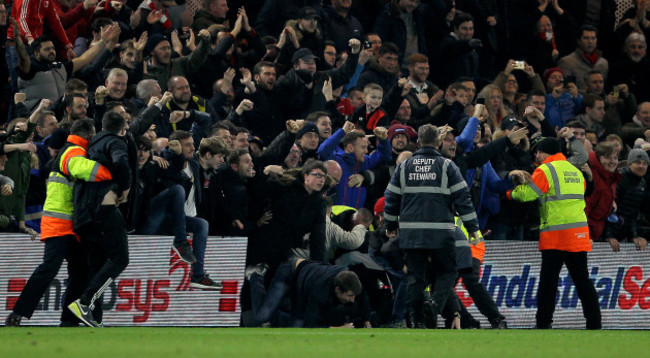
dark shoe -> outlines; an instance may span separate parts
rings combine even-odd
[[[183,243],[179,244],[173,243],[172,248],[178,255],[181,259],[182,260],[188,263],[192,264],[196,262],[196,258],[188,241],[186,239]]]
[[[262,277],[264,277],[269,267],[266,263],[260,263],[255,265],[247,266],[245,270],[245,276],[246,280],[250,280],[250,279],[253,274],[257,274],[261,276]]]
[[[552,329],[552,325],[551,324],[541,325],[537,324],[534,328],[535,329]]]
[[[12,312],[7,317],[5,321],[5,326],[10,327],[19,327],[21,323],[22,316]]]
[[[506,320],[505,322],[505,317],[500,317],[500,318],[492,320],[490,320],[490,323],[493,329],[508,329]]]
[[[202,275],[204,276],[198,277],[192,277],[190,285],[191,289],[192,288],[204,290],[222,290],[223,286],[221,283],[216,282],[209,278],[207,274]]]
[[[92,313],[89,307],[81,303],[79,298],[72,303],[67,308],[78,318],[85,324],[90,327],[101,327],[93,318]]]
[[[423,303],[423,309],[424,321],[427,328],[433,329],[437,328],[438,311],[439,312],[437,304],[433,300],[429,299]]]
[[[590,323],[588,322],[586,326],[586,329],[589,330],[598,330],[602,329],[602,324],[599,322],[595,323]]]

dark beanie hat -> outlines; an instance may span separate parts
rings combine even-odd
[[[144,57],[148,56],[160,42],[165,41],[170,41],[163,35],[158,33],[151,35],[148,40],[145,49]]]
[[[296,139],[300,139],[303,135],[309,132],[313,132],[317,134],[319,134],[319,132],[318,128],[314,123],[310,122],[306,122],[304,126],[297,132]]]
[[[68,131],[62,128],[58,128],[58,129],[54,131],[51,135],[46,137],[43,141],[45,145],[52,148],[57,150],[63,147],[67,141]]]
[[[536,146],[536,150],[547,154],[552,155],[559,153],[561,149],[558,140],[554,138],[548,137],[546,137],[539,141]]]

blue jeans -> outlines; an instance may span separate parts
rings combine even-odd
[[[170,226],[174,236],[174,243],[180,244],[187,240],[186,220],[184,211],[185,193],[184,188],[180,185],[174,185],[160,192],[160,193],[151,199],[148,215],[145,224],[138,229],[138,234],[149,235],[164,234]]]
[[[400,321],[405,318],[407,309],[406,305],[407,289],[407,284],[406,275],[403,271],[394,269],[385,257],[371,256],[374,261],[385,269],[389,277],[392,290],[393,290],[394,300],[392,314],[392,322]]]
[[[187,231],[193,233],[193,244],[192,242],[193,252],[197,261],[192,265],[193,272],[192,276],[195,278],[202,278],[204,275],[204,258],[206,246],[209,226],[207,221],[201,218],[186,216],[185,219],[185,224]]]
[[[499,224],[495,224],[493,228],[492,227],[492,232],[488,239],[493,240],[514,240],[523,241],[523,225],[515,225]]]
[[[184,188],[180,185],[173,185],[157,195],[151,200],[149,213],[145,224],[138,229],[137,234],[149,235],[164,234],[172,232],[174,236],[174,243],[180,244],[187,240],[187,232],[193,233],[193,252],[197,260],[193,267],[193,277],[202,278],[204,274],[204,258],[209,226],[206,220],[196,217],[192,217],[186,216],[184,211],[185,193]]]
[[[294,271],[292,267],[295,261],[289,260],[282,263],[276,271],[270,284],[268,291],[266,289],[263,277],[255,273],[251,275],[250,280],[251,300],[255,322],[258,325],[269,321],[273,318],[278,318],[274,316],[284,297],[291,289],[291,284],[293,281]]]

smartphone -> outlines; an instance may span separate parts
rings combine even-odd
[[[613,87],[613,95],[617,98],[619,98],[620,93],[620,89],[618,85],[617,85]]]
[[[525,62],[523,61],[514,61],[513,65],[513,69],[518,70],[524,70],[525,68]]]
[[[564,79],[563,83],[565,88],[567,88],[569,83],[576,83],[576,77],[574,76],[565,76]]]
[[[366,41],[363,41],[363,48],[365,49],[369,49],[373,46],[372,45],[368,40],[364,40]]]
[[[476,103],[479,104],[485,105],[485,98],[480,97],[482,98],[477,98]]]

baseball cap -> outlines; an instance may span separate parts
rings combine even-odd
[[[304,61],[309,61],[319,58],[313,54],[309,49],[305,48],[300,48],[293,54],[291,62],[296,63],[300,58]]]
[[[318,13],[313,7],[309,6],[302,7],[298,14],[300,19],[307,19],[316,18],[319,20],[321,19],[319,14]]]

